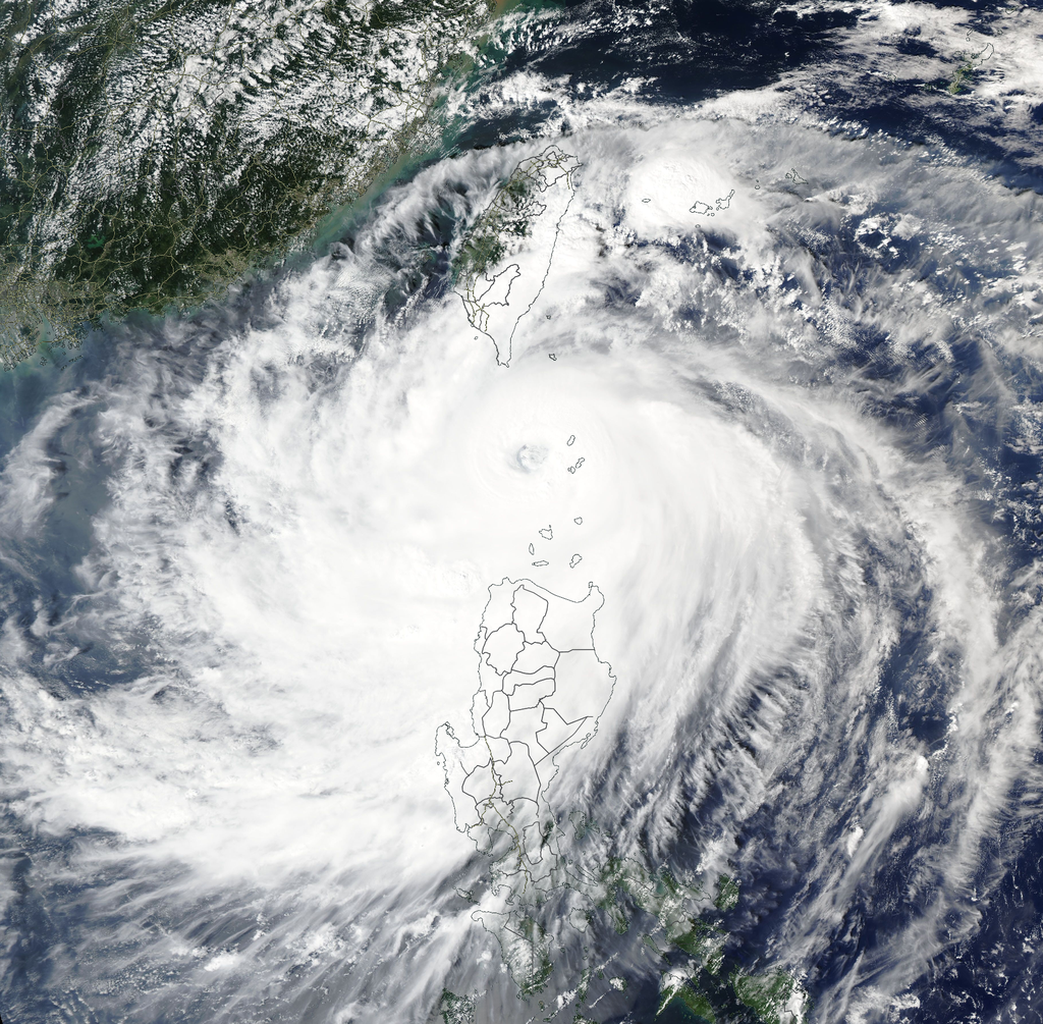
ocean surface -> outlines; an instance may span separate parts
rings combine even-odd
[[[313,254],[251,279],[190,315],[110,320],[77,349],[24,363],[0,377],[0,1011],[6,1024],[210,1022],[765,1022],[956,1024],[1034,1021],[1043,1017],[1043,511],[1043,10],[1038,3],[589,3],[509,9],[441,107],[444,141],[330,226]],[[495,645],[517,629],[515,654],[539,632],[583,729],[541,761],[550,696],[524,744],[536,765],[470,798],[467,758],[494,746]]]

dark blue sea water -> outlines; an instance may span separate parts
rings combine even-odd
[[[660,1011],[670,969],[686,971],[719,1021],[964,1022],[1039,1020],[1043,836],[1041,455],[1043,451],[1043,12],[1038,5],[589,3],[508,12],[451,107],[445,144],[338,225],[336,242],[188,317],[107,324],[77,348],[23,365],[0,378],[0,752],[4,802],[1,1014],[9,1022],[568,1020],[652,1023],[699,1019],[676,1000]],[[493,583],[524,577],[577,601],[591,579],[606,596],[592,638],[616,685],[593,740],[562,758],[545,806],[559,829],[554,885],[537,897],[505,871],[500,839],[460,834],[434,745],[442,721],[468,727],[478,680],[475,641]],[[580,165],[552,246],[530,236],[548,273],[504,368],[466,317],[456,287],[462,241],[514,168],[553,143]],[[707,895],[687,917],[715,930],[723,965],[713,970],[678,947],[662,902],[605,886],[608,858]],[[526,991],[505,940],[527,920],[549,959],[543,986]],[[793,996],[770,1005],[742,999],[741,977],[784,978]],[[739,898],[712,906],[728,876]],[[566,564],[582,549],[582,581]]]

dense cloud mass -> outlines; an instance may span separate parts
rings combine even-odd
[[[607,65],[584,80],[553,65],[588,34],[659,54],[638,22],[597,9],[507,17],[499,73],[481,64],[472,93],[450,98],[462,127],[455,152],[399,182],[357,213],[326,254],[188,318],[127,322],[96,334],[64,370],[23,366],[3,382],[6,417],[0,494],[1,702],[5,852],[2,1011],[16,1021],[1030,1020],[1039,1004],[1040,318],[1043,315],[1036,12],[992,13],[973,25],[962,13],[904,4],[860,13],[823,8],[804,45],[820,56],[805,67],[771,64],[761,81],[711,78],[701,94],[650,64],[641,80]],[[501,686],[535,684],[556,664],[557,705],[590,718],[552,769],[463,811],[473,764],[493,765],[493,699],[475,695]],[[915,55],[924,82],[956,51],[970,91],[899,93],[896,41],[932,36],[932,50]],[[828,109],[842,69],[879,55],[879,86],[851,73],[848,97]],[[582,637],[552,621],[597,588]],[[504,683],[518,654],[547,642],[528,679]],[[536,752],[554,699],[542,696],[525,749]],[[945,104],[966,103],[962,134],[947,139]],[[886,100],[921,111],[879,124]],[[475,326],[510,322],[510,347]],[[550,144],[569,176],[544,169]]]

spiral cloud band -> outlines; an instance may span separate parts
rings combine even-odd
[[[31,399],[3,466],[4,682],[0,738],[8,819],[7,920],[32,918],[47,964],[9,989],[30,1020],[423,1021],[466,1010],[500,1023],[579,1011],[583,971],[605,975],[596,1020],[623,1019],[649,966],[649,928],[679,942],[660,894],[623,936],[610,927],[605,869],[611,858],[708,894],[719,891],[721,950],[752,976],[788,978],[778,1020],[869,1021],[918,1006],[931,968],[975,935],[1028,839],[1039,790],[1040,562],[1025,554],[1039,499],[997,451],[1038,456],[1039,198],[988,176],[973,160],[799,115],[768,90],[682,108],[645,106],[625,89],[574,105],[550,174],[545,140],[446,157],[390,189],[325,257],[193,319],[115,328]],[[476,805],[461,819],[462,748],[484,737],[475,698],[545,635],[526,628],[489,685],[493,629],[490,593],[505,580],[554,609],[598,591],[587,666],[568,675],[569,697],[591,724],[557,754],[523,827],[555,829],[538,900],[505,867],[504,837]],[[465,240],[520,209],[535,226],[475,269],[453,276]],[[525,109],[557,86],[526,71],[501,86],[497,102]],[[520,968],[508,944],[517,907],[539,956]],[[524,203],[496,199],[519,167],[529,168]],[[539,860],[543,832],[529,830],[523,856]]]

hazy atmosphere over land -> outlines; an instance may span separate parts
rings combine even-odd
[[[95,5],[42,2],[0,8],[3,374],[0,378],[0,1014],[15,1024],[206,1022],[569,1024],[962,1024],[1037,1020],[1041,1010],[1043,455],[1043,11],[1038,4],[589,2],[516,6],[206,2]]]

